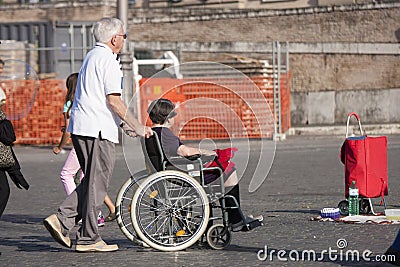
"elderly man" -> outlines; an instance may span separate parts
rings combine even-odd
[[[108,184],[113,171],[115,158],[115,143],[118,143],[118,127],[122,118],[125,130],[135,136],[149,136],[153,133],[150,128],[142,125],[129,111],[121,98],[122,88],[122,74],[119,63],[116,59],[121,50],[127,37],[124,31],[122,22],[115,18],[103,18],[94,25],[93,32],[96,41],[96,45],[87,55],[80,70],[73,104],[71,109],[70,122],[67,130],[71,133],[72,141],[78,157],[81,168],[85,175],[81,183],[76,189],[60,206],[57,213],[50,216],[44,220],[44,224],[55,240],[64,246],[71,247],[71,241],[69,237],[69,232],[81,218],[82,224],[76,235],[76,252],[105,252],[118,250],[118,245],[107,245],[99,235],[97,223],[97,215],[107,193]]]

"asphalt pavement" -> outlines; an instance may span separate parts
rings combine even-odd
[[[394,239],[400,225],[353,224],[311,221],[310,218],[318,216],[321,208],[336,207],[339,202],[344,199],[344,168],[337,156],[344,137],[330,136],[289,136],[286,140],[277,142],[273,163],[267,177],[255,193],[248,193],[250,179],[241,179],[241,188],[242,209],[247,213],[264,215],[265,225],[250,232],[233,233],[231,245],[223,250],[214,250],[196,245],[183,251],[175,252],[163,252],[139,247],[127,239],[120,230],[116,222],[107,223],[100,230],[103,239],[109,243],[117,243],[120,247],[119,251],[111,253],[78,253],[71,249],[64,248],[54,241],[43,225],[43,219],[56,211],[58,206],[66,197],[58,175],[68,153],[55,156],[50,147],[26,146],[18,146],[14,148],[22,167],[23,172],[32,187],[27,191],[18,189],[11,183],[11,196],[7,207],[0,221],[0,266],[195,266],[391,266],[378,261]],[[114,200],[120,187],[129,176],[130,172],[143,169],[143,157],[139,146],[127,149],[117,145],[117,157],[115,171],[109,187],[109,194]],[[399,208],[400,192],[400,164],[398,164],[400,151],[400,135],[388,136],[389,195],[385,198],[388,208]],[[380,199],[373,199],[374,207],[378,212],[383,211],[383,207],[378,205]],[[258,155],[250,155],[249,165],[256,165]],[[248,144],[244,141],[236,143],[242,150],[247,148]],[[250,146],[259,147],[260,141],[251,141]],[[244,162],[239,152],[234,161]],[[74,242],[75,235],[71,232],[71,238]],[[105,205],[102,212],[108,214]]]

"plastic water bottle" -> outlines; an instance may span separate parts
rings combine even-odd
[[[356,181],[352,181],[352,183],[349,188],[349,216],[359,215],[359,191],[356,185]]]

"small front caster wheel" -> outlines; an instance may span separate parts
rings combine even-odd
[[[216,250],[221,250],[228,246],[230,244],[231,240],[231,233],[227,227],[221,224],[217,224],[212,226],[208,229],[206,237],[207,237],[207,242],[210,247]]]

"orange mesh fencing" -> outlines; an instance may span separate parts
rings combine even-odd
[[[7,102],[3,110],[12,121],[17,140],[15,144],[33,144],[37,145],[50,144],[58,144],[62,134],[61,131],[64,121],[62,114],[63,104],[65,100],[66,89],[64,80],[41,80],[36,92],[36,96],[32,94],[31,88],[23,82],[20,84],[21,88],[16,88],[18,94],[14,95],[7,95]],[[21,113],[21,109],[28,111],[27,114]]]
[[[177,79],[163,78],[141,79],[140,84],[140,103],[141,119],[150,125],[147,114],[147,109],[152,100],[162,97],[167,98],[180,106],[179,112],[175,119],[174,131],[179,133],[181,140],[199,140],[205,138],[219,139],[234,138],[271,138],[274,132],[273,99],[272,79],[263,77],[250,77],[251,82],[243,82],[243,79],[238,80],[234,78],[220,79],[214,79],[204,82],[193,79]],[[17,139],[16,144],[52,145],[58,144],[62,134],[61,129],[64,124],[62,112],[66,92],[65,80],[53,79],[34,81],[38,87],[34,98],[32,91],[32,81],[25,81],[15,84],[12,93],[6,92],[7,102],[3,109],[12,121]],[[283,132],[290,128],[290,100],[289,75],[281,79],[281,104],[282,128]],[[249,86],[254,88],[255,84],[265,99],[260,99],[260,93],[256,94],[254,90],[248,90]],[[32,107],[24,113],[24,108],[28,106]],[[193,105],[187,104],[194,100]]]
[[[205,138],[219,139],[236,138],[271,138],[274,132],[273,101],[273,93],[272,78],[261,77],[250,77],[250,81],[239,78],[210,79],[206,78],[200,80],[190,79],[153,78],[140,80],[141,118],[147,125],[151,125],[148,118],[147,109],[152,100],[162,97],[169,99],[178,106],[182,103],[189,103],[194,100],[201,99],[198,101],[194,101],[195,105],[188,105],[180,106],[173,130],[179,133],[180,138],[184,140],[199,140]],[[281,108],[285,109],[284,114],[290,114],[289,88],[285,82],[285,86],[281,86],[281,92],[284,91],[284,98],[281,102]],[[284,128],[290,127],[290,119],[284,121]]]

